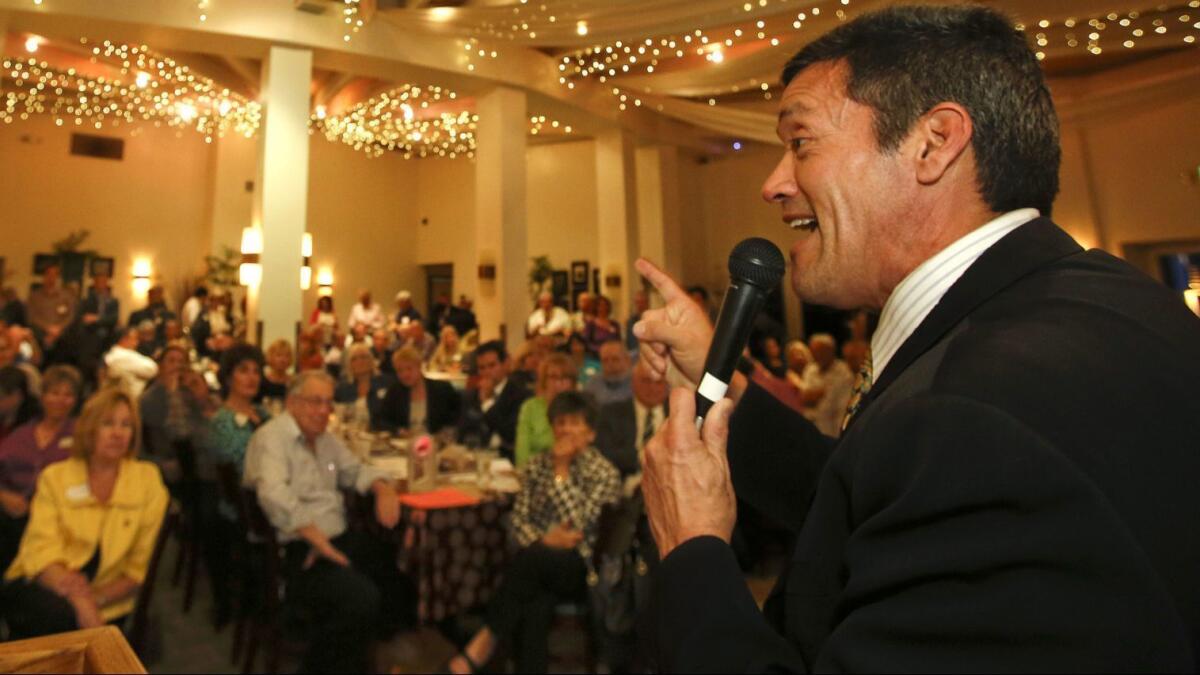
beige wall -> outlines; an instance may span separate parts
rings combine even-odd
[[[203,256],[208,248],[209,147],[199,135],[146,126],[78,130],[126,140],[123,162],[73,156],[69,152],[71,126],[58,127],[48,118],[36,118],[23,122],[0,126],[0,254],[6,258],[7,280],[24,297],[32,280],[32,256],[38,252],[51,252],[51,244],[74,230],[89,229],[92,234],[82,247],[115,259],[114,286],[124,316],[144,303],[144,297],[133,298],[131,270],[135,256],[152,260],[155,281],[162,283],[176,302],[181,282],[203,269]]]
[[[390,312],[394,309],[393,295],[402,288],[417,289],[421,279],[416,264],[419,163],[393,155],[372,159],[344,145],[315,136],[311,140],[308,205],[309,230],[314,238],[314,284],[303,302],[305,321],[315,305],[317,294],[315,273],[323,267],[329,267],[334,273],[334,305],[339,318],[344,323],[361,287],[372,290],[374,299]]]

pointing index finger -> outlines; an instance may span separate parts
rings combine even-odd
[[[684,292],[673,279],[646,258],[639,258],[635,263],[636,270],[655,287],[666,303],[670,303],[676,298],[684,296]]]

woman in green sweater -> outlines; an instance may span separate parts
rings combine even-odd
[[[538,369],[538,379],[534,396],[526,400],[521,406],[518,419],[514,454],[517,467],[522,467],[529,459],[549,449],[554,444],[554,436],[547,414],[549,404],[556,395],[564,391],[575,390],[577,385],[575,365],[567,355],[560,353],[553,353],[546,356],[541,362]]]

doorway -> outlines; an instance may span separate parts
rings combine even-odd
[[[428,322],[432,324],[438,305],[438,299],[444,297],[452,304],[454,298],[453,291],[453,264],[431,264],[424,265],[426,284],[426,301],[423,310]]]

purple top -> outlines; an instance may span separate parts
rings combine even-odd
[[[49,443],[43,448],[37,447],[35,432],[36,425],[42,420],[36,418],[13,430],[0,444],[0,488],[19,493],[28,500],[35,490],[40,472],[48,465],[68,458],[73,438],[75,419],[69,417],[64,422]]]

